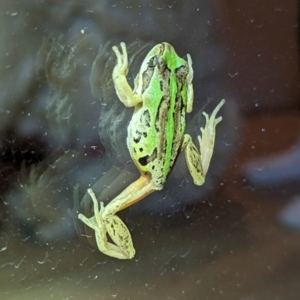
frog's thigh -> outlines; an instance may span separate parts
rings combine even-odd
[[[131,184],[126,188],[106,206],[103,215],[103,219],[107,219],[114,215],[118,212],[130,206],[143,199],[148,195],[158,189],[153,185],[150,175],[140,176],[140,178]]]
[[[105,226],[95,231],[95,234],[97,245],[100,251],[105,254],[119,259],[129,259],[135,256],[135,251],[129,231],[124,223],[115,215],[110,218],[110,219],[105,221]],[[106,233],[108,233],[110,237],[115,244],[108,242],[107,238]],[[103,208],[103,203],[101,203],[101,204]]]
[[[182,146],[182,150],[184,147],[186,161],[189,171],[193,179],[194,183],[194,184],[199,186],[203,184],[205,180],[205,176],[203,174],[201,156],[198,150],[192,140],[191,136],[187,134],[185,134]]]
[[[109,243],[110,245],[108,246],[115,248],[114,251],[122,253],[125,252],[127,257],[127,258],[131,258],[135,256],[135,251],[129,230],[123,222],[117,215],[113,215],[106,219],[105,218],[106,229],[108,234],[112,240],[118,247],[114,245]]]

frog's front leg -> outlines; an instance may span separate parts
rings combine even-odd
[[[112,77],[117,94],[119,98],[123,103],[127,107],[132,107],[143,101],[142,100],[141,96],[133,92],[133,91],[128,82],[126,77],[128,73],[128,58],[126,46],[125,42],[121,42],[120,44],[122,51],[122,55],[117,46],[113,46],[112,49],[115,53],[117,58],[117,63],[113,70]]]
[[[130,233],[128,229],[121,219],[115,214],[118,212],[128,207],[141,200],[151,193],[156,190],[152,183],[150,175],[142,175],[141,177],[130,185],[124,190],[105,207],[104,206],[103,202],[100,203],[101,207],[99,211],[98,206],[98,202],[92,190],[88,188],[88,191],[94,203],[94,216],[90,218],[87,218],[83,215],[79,213],[78,218],[83,221],[86,225],[95,230],[96,241],[99,250],[103,253],[109,256],[121,259],[130,259],[134,257],[135,251]],[[114,243],[114,244],[107,241],[107,234]]]
[[[210,117],[206,112],[202,112],[205,117],[206,121],[205,127],[200,129],[202,136],[198,135],[198,139],[200,147],[200,153],[198,150],[192,140],[189,134],[184,134],[184,139],[182,145],[182,149],[185,149],[185,156],[189,171],[194,181],[194,185],[201,185],[204,183],[205,179],[210,163],[214,148],[215,139],[216,131],[216,125],[222,121],[222,117],[215,118],[219,111],[226,101],[223,99],[217,106],[212,113]]]

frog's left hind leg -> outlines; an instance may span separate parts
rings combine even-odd
[[[100,202],[100,211],[98,207],[98,201],[90,188],[88,191],[94,203],[94,216],[88,219],[84,215],[80,214],[78,216],[85,224],[95,230],[96,239],[99,250],[105,254],[120,259],[129,259],[133,258],[135,251],[130,233],[128,229],[121,219],[115,214],[118,212],[132,205],[141,200],[151,193],[158,189],[153,184],[150,175],[142,175],[141,177],[126,188],[105,207],[104,206],[103,202]],[[108,234],[114,243],[115,244],[108,242],[107,235]]]

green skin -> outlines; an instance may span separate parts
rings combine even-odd
[[[187,61],[177,56],[173,47],[167,43],[158,44],[148,53],[141,66],[140,71],[136,77],[134,90],[129,86],[126,76],[128,72],[128,60],[125,42],[121,43],[122,54],[116,46],[112,47],[118,60],[112,75],[117,94],[121,102],[128,107],[136,107],[128,128],[127,145],[131,156],[141,174],[140,178],[126,188],[105,207],[103,202],[100,202],[100,210],[97,199],[92,190],[88,189],[94,205],[94,217],[88,218],[79,213],[78,218],[95,231],[96,242],[100,251],[109,256],[121,259],[130,259],[134,257],[135,251],[129,230],[116,213],[138,202],[154,191],[162,189],[169,173],[180,151],[184,149],[188,168],[195,184],[203,185],[213,152],[216,126],[222,119],[221,117],[215,118],[218,112],[226,101],[222,100],[209,117],[205,112],[206,123],[205,127],[200,129],[201,133],[198,137],[200,147],[199,151],[188,134],[184,134],[186,125],[185,114],[192,111],[193,99],[193,88],[192,84],[193,74],[191,57],[187,54]],[[108,241],[107,234],[113,242]]]

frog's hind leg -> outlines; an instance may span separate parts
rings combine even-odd
[[[195,185],[201,185],[204,183],[205,179],[210,163],[214,148],[215,139],[216,131],[216,125],[222,121],[222,117],[215,118],[219,111],[226,101],[223,99],[217,106],[212,113],[210,117],[206,112],[202,112],[205,117],[206,121],[205,127],[200,129],[202,136],[198,135],[198,139],[200,147],[200,152],[197,148],[193,142],[190,135],[186,134],[183,141],[182,149],[185,149],[185,156],[188,168],[193,179]]]
[[[78,217],[88,226],[95,230],[97,244],[100,251],[107,255],[121,259],[131,259],[135,255],[135,251],[130,233],[128,229],[121,219],[116,214],[116,213],[138,202],[157,189],[153,184],[150,175],[142,175],[141,177],[126,188],[105,207],[104,206],[103,202],[100,202],[100,211],[98,208],[98,201],[92,190],[90,188],[88,191],[94,203],[94,216],[88,219],[80,213]],[[108,242],[107,233],[114,243],[115,244]]]
[[[102,215],[105,226],[108,234],[115,244],[130,258],[134,256],[135,252],[132,241],[130,233],[128,229],[121,219],[116,215],[116,213],[130,206],[143,199],[148,195],[156,190],[151,180],[151,175],[141,176],[141,177],[130,185],[107,205],[104,210]]]
[[[138,202],[143,199],[150,194],[159,189],[153,184],[150,173],[145,175],[143,175],[138,179],[132,183],[127,187],[116,197],[112,201],[107,204],[106,209],[107,213],[104,215],[108,215],[110,213],[114,214]]]

